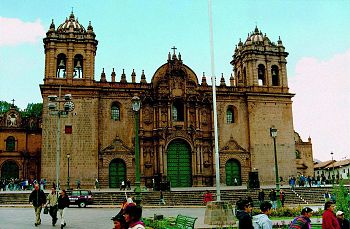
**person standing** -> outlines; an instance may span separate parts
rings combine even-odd
[[[160,195],[159,204],[160,206],[160,204],[165,205],[165,202],[164,197],[162,191],[160,191]]]
[[[312,208],[306,207],[302,209],[301,214],[300,216],[295,217],[289,226],[289,229],[310,229],[311,227],[311,222],[310,217],[312,216],[313,212]]]
[[[241,200],[237,202],[238,211],[236,212],[236,216],[239,220],[239,222],[238,229],[254,229],[252,222],[251,211],[252,213],[252,207],[251,203],[247,200]]]
[[[280,198],[279,196],[282,206],[283,208],[284,206],[285,198],[285,194],[283,190],[281,188],[280,193]]]
[[[70,202],[65,190],[61,190],[60,192],[60,196],[58,198],[58,209],[60,217],[61,223],[61,229],[62,229],[66,226],[66,222],[64,217],[65,215],[65,208],[69,207]]]
[[[259,204],[262,204],[260,203],[264,202],[265,194],[263,190],[264,189],[260,189],[258,195]]]
[[[324,210],[325,210],[322,216],[322,229],[341,229],[337,219],[334,213],[335,206],[333,202],[331,201],[327,201],[325,204]]]
[[[125,219],[123,215],[117,214],[116,216],[112,217],[113,222],[114,224],[114,228],[112,229],[127,229],[128,227],[125,221]]]
[[[209,190],[208,189],[204,195],[203,200],[204,205],[207,205],[207,203],[213,200],[213,197]]]
[[[95,182],[95,190],[98,190],[96,189],[100,190],[100,187],[98,179],[96,177]]]
[[[80,179],[76,179],[76,181],[77,189],[81,189],[81,184]]]
[[[46,203],[46,198],[45,193],[41,190],[40,189],[38,184],[35,184],[34,189],[31,193],[29,197],[29,202],[32,203],[33,206],[35,211],[36,219],[35,224],[33,225],[37,226],[41,224],[41,220],[40,216],[43,205]]]
[[[57,209],[58,211],[57,205],[58,201],[57,194],[54,188],[52,188],[51,191],[47,197],[47,205],[45,206],[49,207],[49,213],[52,218],[52,224],[54,227],[56,223],[58,218],[57,217]]]
[[[277,207],[277,200],[276,191],[273,189],[272,189],[269,194],[269,196],[272,206],[273,209],[276,209]]]
[[[340,226],[341,229],[349,229],[350,227],[350,225],[349,220],[345,219],[344,214],[345,213],[341,211],[337,211],[336,213],[336,217]]]
[[[269,218],[272,212],[272,205],[270,202],[266,201],[264,201],[260,206],[261,213],[257,215],[253,216],[253,223],[254,229],[272,229],[272,222]]]

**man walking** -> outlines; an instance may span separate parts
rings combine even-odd
[[[61,229],[62,229],[66,226],[66,222],[64,217],[65,215],[65,208],[69,207],[70,202],[65,190],[61,190],[60,195],[58,198],[58,209],[61,221]]]
[[[40,189],[38,184],[35,184],[34,188],[35,188],[32,192],[29,197],[29,202],[32,203],[35,211],[36,216],[36,220],[34,225],[37,226],[41,224],[41,220],[40,216],[43,205],[46,203],[46,198],[45,193],[41,190]]]
[[[335,206],[333,202],[331,201],[327,201],[325,204],[324,210],[325,210],[322,216],[322,229],[340,229],[340,226],[336,217],[334,213]]]
[[[47,197],[47,205],[49,208],[49,213],[52,218],[52,224],[54,227],[57,221],[57,212],[58,208],[57,203],[58,203],[57,198],[57,194],[54,188],[53,189],[52,187],[51,192]]]
[[[313,212],[312,208],[306,207],[302,209],[301,214],[300,216],[295,217],[289,226],[289,229],[310,229],[311,227],[310,223],[311,223],[310,217],[312,216]]]
[[[264,201],[260,206],[261,213],[253,217],[253,223],[254,229],[272,229],[272,222],[269,218],[272,212],[271,207],[272,209],[272,205],[270,202],[266,201]]]

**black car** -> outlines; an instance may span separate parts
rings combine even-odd
[[[78,190],[68,190],[67,193],[68,196],[70,201],[70,204],[75,204],[79,206],[77,207],[85,207],[88,205],[94,204],[93,203],[93,196],[91,191],[89,190],[84,190],[80,189]]]

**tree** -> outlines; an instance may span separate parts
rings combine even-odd
[[[337,195],[336,196],[336,209],[344,212],[344,214],[345,218],[349,218],[350,214],[349,213],[349,195],[348,190],[344,185],[343,180],[340,180],[339,185],[333,187],[333,194]]]
[[[0,101],[0,114],[7,112],[9,109],[10,111],[11,104],[5,101]]]
[[[21,113],[22,116],[27,117],[33,116],[36,117],[40,117],[42,115],[43,105],[42,103],[30,103],[26,106],[28,107],[23,111]]]

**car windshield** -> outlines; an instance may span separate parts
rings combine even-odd
[[[87,191],[81,191],[81,195],[89,195],[89,192]]]

